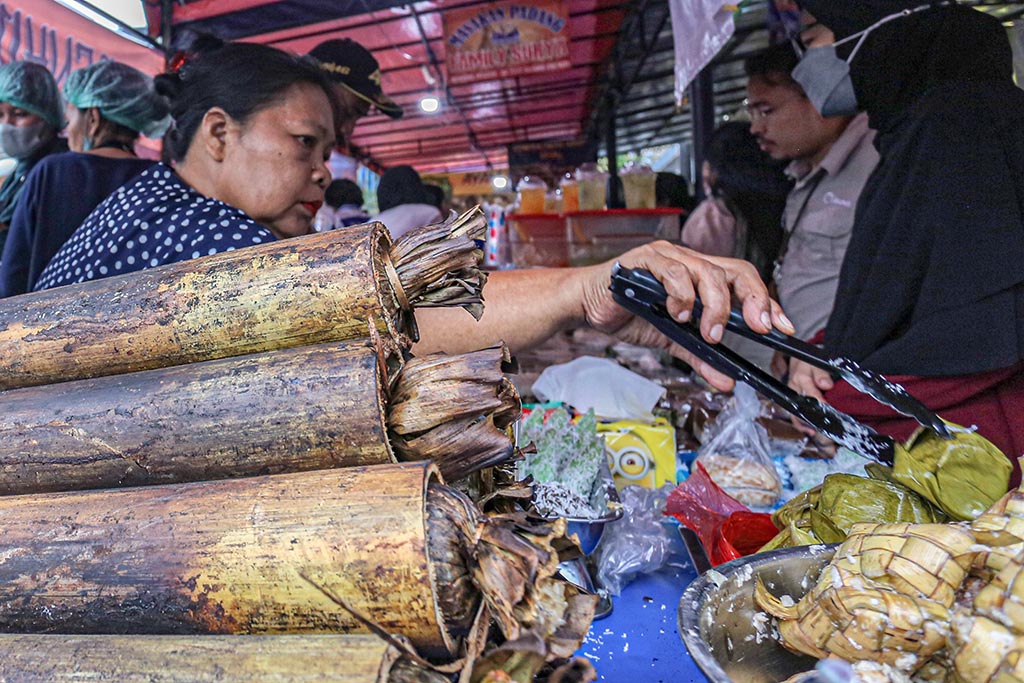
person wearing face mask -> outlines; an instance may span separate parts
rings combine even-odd
[[[0,187],[0,250],[6,238],[17,202],[29,172],[46,156],[68,150],[66,144],[57,134],[65,126],[59,89],[51,73],[43,66],[34,62],[19,61],[0,66],[0,155],[17,160],[16,166]]]
[[[899,382],[945,419],[976,428],[1009,456],[1014,465],[1024,449],[1024,254],[1024,95],[1013,83],[1012,52],[1005,32],[998,19],[952,2],[921,3],[911,0],[802,0],[802,5],[836,36],[835,46],[808,50],[794,76],[823,113],[848,113],[859,108],[868,114],[882,159],[860,198],[833,310],[822,341],[828,353],[848,357]],[[850,386],[803,366],[793,371],[792,385],[899,439],[907,437],[917,424],[860,398]]]
[[[809,339],[825,327],[831,312],[841,265],[854,221],[855,204],[867,178],[877,164],[878,156],[872,144],[873,137],[866,116],[821,116],[791,73],[798,63],[797,53],[790,44],[779,44],[747,59],[744,67],[748,76],[747,106],[751,121],[750,130],[757,138],[762,149],[775,159],[790,161],[785,172],[795,183],[787,198],[782,220],[784,232],[773,274],[780,301],[797,328],[797,337]],[[787,369],[784,362],[776,362],[776,372],[783,375]]]
[[[71,152],[49,156],[37,165],[28,176],[11,222],[0,263],[0,296],[10,296],[31,291],[46,265],[90,213],[119,187],[155,163],[135,156],[134,145],[140,134],[158,138],[170,123],[167,100],[154,91],[151,78],[130,66],[114,61],[104,60],[70,74],[63,88],[68,122],[67,136]]]
[[[331,175],[326,162],[335,141],[336,115],[329,84],[315,64],[265,45],[200,40],[175,73],[156,77],[157,91],[169,96],[174,123],[164,140],[175,166],[156,164],[125,185],[97,207],[44,270],[35,290],[97,279],[309,233]],[[537,345],[559,331],[588,325],[629,342],[666,349],[689,363],[719,389],[729,389],[733,383],[618,306],[609,290],[612,261],[588,267],[491,273],[485,288],[486,309],[479,323],[462,310],[422,309],[416,312],[421,336],[414,352],[466,353],[504,340],[515,351]],[[668,242],[656,242],[629,251],[617,259],[624,267],[648,269],[663,282],[669,295],[665,308],[675,319],[688,320],[697,291],[702,298],[701,335],[710,342],[720,342],[734,300],[741,307],[748,326],[762,333],[774,328],[791,334],[793,328],[750,264],[735,259],[707,257]]]

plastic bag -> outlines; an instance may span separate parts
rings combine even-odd
[[[654,572],[669,562],[671,556],[683,554],[681,541],[664,523],[662,512],[671,487],[667,486],[657,489],[649,489],[637,486],[628,486],[619,493],[625,514],[620,520],[607,525],[596,551],[598,583],[612,594],[617,596],[638,574]]]
[[[752,507],[770,507],[779,499],[782,486],[771,457],[768,433],[756,420],[760,414],[761,406],[755,391],[749,385],[737,383],[734,393],[734,398],[718,416],[713,436],[699,449],[697,458],[717,485],[739,502]]]
[[[532,392],[543,401],[559,401],[572,406],[581,413],[593,410],[598,417],[613,419],[634,419],[649,422],[653,420],[652,411],[665,392],[664,388],[608,359],[585,356],[564,364],[547,367],[533,385]]]
[[[723,563],[755,552],[777,534],[778,530],[773,523],[770,515],[751,511],[716,485],[699,461],[690,477],[669,494],[666,504],[665,514],[674,517],[697,534],[712,566],[716,566]]]

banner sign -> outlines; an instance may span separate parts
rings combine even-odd
[[[528,3],[501,3],[443,12],[446,63],[449,82],[455,84],[512,77],[564,69],[571,67],[569,44],[567,3],[560,0],[538,0]]]
[[[443,186],[447,182],[451,189],[452,196],[484,195],[490,195],[498,192],[491,183],[495,174],[492,170],[480,172],[454,172],[443,175],[423,175],[424,182]]]
[[[0,63],[5,64],[15,61],[24,60],[37,62],[47,67],[61,84],[71,72],[102,59],[112,59],[126,63],[150,75],[158,73],[163,69],[163,58],[156,50],[139,45],[99,25],[52,0],[7,0],[0,3]]]
[[[593,162],[597,160],[598,143],[593,141],[544,140],[509,144],[507,149],[510,167],[545,164],[557,167],[576,167],[587,162]]]

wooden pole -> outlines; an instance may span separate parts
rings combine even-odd
[[[79,683],[83,681],[121,683],[410,683],[416,682],[433,683],[449,680],[404,660],[398,673],[399,652],[378,637],[369,635],[239,636],[116,636],[20,635],[2,634],[0,638],[0,680],[22,683]]]
[[[427,548],[425,493],[435,471],[429,464],[406,464],[185,484],[0,498],[0,631],[129,634],[269,634],[366,631],[364,627],[302,575],[346,599],[351,606],[389,632],[407,637],[426,654],[447,656],[454,648],[436,602],[434,567]]]
[[[387,433],[385,406],[387,387],[385,352],[364,340],[312,346],[148,371],[12,390],[1,394],[4,410],[0,412],[0,495],[198,481],[394,462]]]

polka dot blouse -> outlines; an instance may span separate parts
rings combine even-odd
[[[221,201],[203,196],[187,185],[165,164],[156,164],[117,190],[91,213],[44,269],[34,289],[39,290],[117,275],[236,249],[275,240],[275,236],[240,210]]]

